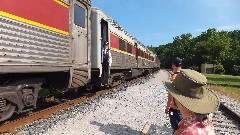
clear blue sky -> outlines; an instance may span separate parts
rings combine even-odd
[[[217,28],[217,30],[225,30],[229,31],[234,30],[240,30],[240,0],[92,0],[92,6],[97,7],[107,14],[125,29],[145,45],[149,45],[156,46],[169,43],[173,41],[173,37],[182,35],[180,34],[191,33],[194,37],[201,34],[201,32],[205,31],[209,28]]]

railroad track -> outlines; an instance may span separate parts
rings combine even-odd
[[[212,119],[213,121],[215,132],[217,134],[224,134],[239,135],[240,133],[240,118],[238,114],[237,114],[225,105],[222,103],[220,103],[220,106],[219,111],[212,113],[214,114]]]
[[[220,102],[220,104],[219,111],[213,113],[213,119],[214,127],[216,134],[236,134],[236,135],[240,134],[240,115],[233,110],[229,107],[227,106],[222,102]],[[169,70],[166,70],[170,76],[173,73]]]
[[[23,117],[12,120],[7,121],[3,123],[0,127],[0,133],[16,133],[19,126],[25,125],[33,122],[36,120],[44,118],[48,118],[51,114],[56,114],[60,112],[62,110],[64,110],[70,107],[78,104],[95,98],[112,92],[119,88],[132,84],[136,83],[137,82],[143,78],[148,76],[142,76],[138,78],[136,78],[121,84],[115,87],[97,91],[89,94],[88,95],[79,97],[72,100],[67,101],[63,103],[38,111]]]

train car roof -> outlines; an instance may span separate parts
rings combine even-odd
[[[122,36],[122,38],[126,39],[133,44],[137,43],[140,49],[144,51],[146,50],[144,45],[134,37],[128,32],[124,29],[115,21],[109,16],[100,9],[96,7],[92,7],[92,11],[96,12],[102,16],[108,23],[109,21],[110,27],[110,29],[117,34],[121,36]]]

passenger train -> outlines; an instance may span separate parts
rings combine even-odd
[[[98,8],[91,7],[91,0],[1,0],[0,3],[0,92],[0,121],[3,121],[11,117],[13,113],[20,113],[27,112],[36,108],[39,91],[42,87],[50,88],[59,92],[69,90],[76,89],[82,86],[87,86],[94,85],[100,87],[102,84],[103,65],[102,67],[102,47],[104,42],[109,42],[109,46],[112,56],[112,65],[109,70],[110,70],[108,85],[112,86],[116,85],[122,81],[128,79],[153,72],[159,69],[160,61],[153,52],[152,52],[123,28],[119,24]]]

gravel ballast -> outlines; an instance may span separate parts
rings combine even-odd
[[[172,131],[170,127],[168,118],[164,111],[166,103],[167,97],[167,93],[163,84],[161,82],[169,77],[164,71],[160,71],[147,81],[144,80],[140,83],[126,88],[115,93],[109,94],[94,100],[89,104],[87,110],[83,113],[76,112],[75,117],[58,122],[53,128],[49,129],[45,134],[98,134],[96,135],[114,134],[139,135],[147,121],[151,126],[149,132],[151,134],[171,134]],[[75,106],[78,107],[83,107],[81,106]],[[79,108],[80,110],[83,108]]]
[[[62,111],[58,114],[50,116],[48,119],[41,119],[31,124],[19,128],[19,134],[33,134],[56,135],[63,134],[70,135],[68,134],[74,135],[76,134],[83,135],[139,135],[141,132],[145,124],[148,123],[151,125],[148,134],[151,135],[157,135],[162,134],[168,135],[172,134],[172,130],[169,121],[169,117],[165,113],[165,108],[167,101],[167,92],[163,82],[168,79],[169,75],[166,71],[160,69],[160,71],[147,79],[144,79],[136,84],[119,89],[114,92],[80,104],[72,107],[66,110]],[[227,96],[223,98],[220,98],[222,101],[231,102],[231,100],[226,100]],[[234,104],[234,106],[239,106],[240,107],[239,102],[238,104]]]

